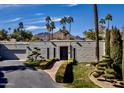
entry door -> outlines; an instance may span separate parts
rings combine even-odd
[[[68,60],[68,47],[60,47],[60,60]]]

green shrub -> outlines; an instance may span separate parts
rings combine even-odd
[[[113,68],[117,73],[119,79],[123,78],[122,77],[122,71],[121,67],[122,61],[122,39],[121,35],[120,30],[115,27],[113,27],[110,33],[110,38],[111,36],[110,41],[110,56],[113,60],[114,61]]]
[[[60,67],[57,72],[55,78],[56,82],[61,83],[69,83],[73,82],[73,73],[72,69],[73,71],[73,66],[72,62],[64,62]]]
[[[98,63],[99,62],[91,62],[91,65],[96,66]]]
[[[110,30],[106,29],[106,33],[105,44],[105,53],[106,55],[110,55]]]
[[[23,64],[27,65],[32,66],[39,66],[41,62],[42,61],[27,61]]]
[[[94,72],[93,75],[95,78],[99,77],[101,74]]]
[[[114,70],[115,69],[106,69],[105,72],[106,73],[115,75],[116,74]]]
[[[58,61],[58,59],[56,58],[52,58],[50,59],[49,59],[41,63],[39,68],[42,69],[42,70],[51,68],[56,61]]]
[[[107,68],[105,67],[97,67],[98,70],[105,70]]]
[[[107,63],[103,62],[102,63],[98,63],[97,66],[103,67],[107,67],[109,65]]]
[[[107,74],[107,73],[103,75],[102,76],[106,79],[114,79],[115,77],[115,75],[111,74]]]
[[[104,70],[95,70],[95,72],[102,75],[103,73],[104,75]]]
[[[77,62],[74,58],[70,58],[69,60],[68,58],[68,62],[73,64],[76,65],[77,63]]]
[[[55,78],[57,82],[62,83],[64,82],[64,76],[66,68],[68,64],[68,62],[64,62],[60,67],[58,70],[56,74],[56,78]]]
[[[43,70],[45,70],[47,67],[47,62],[45,61],[41,63],[40,62],[39,68]]]

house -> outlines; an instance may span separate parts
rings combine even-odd
[[[93,61],[92,62],[96,60],[95,53],[95,45],[96,45],[95,41],[91,41],[75,40],[52,40],[50,41],[31,42],[28,42],[30,43],[24,42],[8,43],[1,43],[0,46],[0,54],[3,58],[4,59],[10,60],[21,59],[26,60],[28,55],[30,55],[32,50],[35,48],[33,47],[37,47],[41,49],[41,51],[40,51],[42,56],[46,59],[53,58],[59,58],[61,60],[68,60],[70,58],[74,58],[78,61],[83,62],[89,62]],[[104,41],[100,41],[100,59],[103,57],[101,56],[105,54],[104,51],[105,50],[104,47],[105,43]]]

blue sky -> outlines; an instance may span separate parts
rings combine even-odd
[[[85,4],[81,5],[74,4],[76,5],[68,4],[62,4],[52,5],[54,4],[49,5],[45,4],[33,5],[20,5],[16,4],[18,5],[0,5],[0,29],[5,28],[3,29],[8,29],[10,26],[12,29],[16,28],[19,22],[23,22],[26,30],[32,31],[35,34],[42,32],[46,32],[47,31],[45,27],[45,17],[49,15],[50,16],[54,19],[52,20],[55,21],[56,27],[55,31],[57,31],[61,26],[61,24],[59,22],[60,19],[65,16],[71,16],[74,18],[74,22],[72,25],[72,29],[71,33],[74,35],[78,35],[81,36],[83,35],[82,32],[89,29],[94,27],[93,5],[89,5]],[[109,24],[112,25],[116,26],[121,29],[124,25],[124,15],[123,11],[124,9],[124,5],[107,5],[103,4],[105,5],[98,5],[99,16],[99,20],[101,18],[105,18],[105,17],[109,12],[113,17],[113,21]],[[68,29],[68,24],[67,27]]]

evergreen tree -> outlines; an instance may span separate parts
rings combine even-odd
[[[121,71],[122,59],[122,43],[120,31],[115,27],[116,28],[112,28],[110,35],[111,39],[110,37],[110,56],[113,60],[114,61],[113,66],[113,67],[117,73],[119,79],[120,77],[121,79],[121,73],[122,69]]]
[[[123,83],[124,81],[124,31],[123,33],[123,39],[122,37],[123,41],[123,52],[122,65],[122,71]]]
[[[110,30],[106,29],[106,33],[105,44],[105,55],[111,56],[110,55]]]

